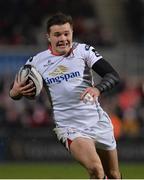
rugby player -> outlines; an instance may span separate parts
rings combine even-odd
[[[90,178],[95,179],[102,179],[107,176],[108,178],[115,179],[119,179],[121,178],[119,169],[117,152],[112,123],[107,113],[103,110],[98,101],[98,97],[103,93],[108,91],[115,87],[120,81],[118,73],[114,69],[96,50],[95,48],[89,45],[82,43],[73,42],[73,22],[71,16],[60,13],[51,16],[47,22],[47,36],[49,43],[49,47],[44,51],[27,60],[26,64],[32,64],[40,72],[46,85],[46,91],[49,91],[53,109],[55,125],[56,126],[54,130],[58,138],[64,145],[73,157],[85,167],[89,174]],[[32,82],[26,85],[18,82],[16,77],[13,86],[10,90],[10,96],[14,99],[19,99],[23,96],[32,96],[34,93],[34,88]],[[101,78],[101,82],[94,84],[91,72],[93,69]],[[93,98],[93,103],[84,103],[84,97],[88,92]]]

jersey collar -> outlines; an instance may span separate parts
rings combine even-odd
[[[52,55],[57,56],[61,56],[57,53],[54,53],[52,50],[51,44],[50,46],[49,44],[48,48],[51,52]]]

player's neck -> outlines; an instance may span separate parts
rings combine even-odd
[[[58,53],[53,51],[51,45],[49,45],[48,48],[51,52],[52,55],[57,56],[62,56]]]

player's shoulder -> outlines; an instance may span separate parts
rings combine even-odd
[[[74,42],[73,45],[74,48],[85,48],[86,45],[88,45],[84,43]]]
[[[45,58],[46,55],[47,57],[50,53],[48,49],[43,51],[42,51],[36,54],[35,57],[40,58]]]
[[[43,50],[45,51],[42,51],[30,57],[27,61],[27,62],[31,63],[35,63],[34,64],[43,59],[49,55],[49,51],[47,50]]]
[[[74,43],[76,44],[75,47],[77,44],[77,49],[83,51],[87,51],[93,48],[91,45],[84,43]]]
[[[77,55],[81,55],[80,56],[85,59],[90,59],[88,60],[93,59],[95,60],[96,59],[97,60],[101,58],[103,57],[97,52],[97,51],[95,47],[85,43],[79,43],[77,47],[77,52],[76,50]]]
[[[75,49],[76,49],[75,52],[76,54],[82,56],[84,58],[88,56],[91,52],[93,48],[91,45],[84,43],[77,43],[77,45]]]

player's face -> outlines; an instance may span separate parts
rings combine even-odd
[[[61,55],[67,54],[70,50],[72,46],[72,42],[73,32],[72,28],[69,23],[65,23],[67,24],[59,25],[54,25],[50,27],[50,29],[49,38],[52,50],[52,52],[56,54]]]

